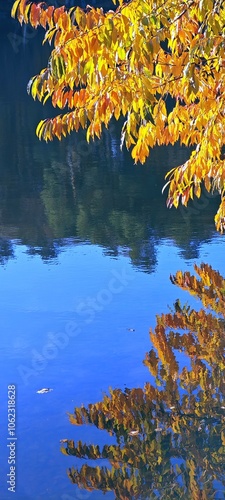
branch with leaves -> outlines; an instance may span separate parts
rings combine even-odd
[[[225,62],[224,55],[225,33],[224,29],[225,15],[225,5],[223,0],[156,1],[150,0],[131,0],[127,3],[120,0],[117,9],[106,12],[89,6],[84,10],[76,6],[70,9],[49,7],[43,2],[38,4],[24,0],[16,0],[12,9],[12,16],[17,18],[21,24],[28,23],[35,29],[40,25],[46,31],[44,41],[53,45],[47,67],[31,79],[28,89],[33,98],[45,103],[48,99],[63,112],[55,117],[41,121],[37,128],[37,136],[47,141],[64,136],[73,131],[82,128],[87,130],[87,140],[100,137],[103,126],[108,127],[110,120],[124,118],[121,134],[121,144],[131,149],[133,161],[144,163],[154,146],[172,144],[178,141],[183,145],[194,148],[187,162],[169,172],[168,207],[178,207],[180,201],[184,206],[195,196],[200,197],[203,183],[208,192],[218,190],[221,195],[221,203],[215,219],[217,229],[223,231],[225,227],[225,166],[222,149],[225,144],[224,128],[225,124]],[[170,103],[172,97],[172,110]]]

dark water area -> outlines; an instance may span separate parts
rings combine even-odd
[[[100,140],[87,145],[84,132],[72,135],[60,142],[42,143],[36,138],[35,129],[40,120],[57,112],[49,105],[43,106],[26,94],[28,80],[46,65],[49,47],[41,45],[41,33],[15,29],[11,24],[9,29],[1,31],[0,40],[0,269],[1,381],[1,426],[4,430],[1,454],[2,472],[0,487],[0,499],[7,500],[12,494],[8,489],[10,441],[7,416],[8,386],[16,387],[16,492],[13,497],[20,500],[52,500],[136,498],[163,498],[152,486],[152,480],[143,464],[137,476],[143,490],[125,495],[125,478],[118,473],[108,488],[98,478],[98,488],[88,468],[78,482],[77,475],[67,469],[87,464],[108,467],[109,455],[77,453],[71,441],[80,440],[88,445],[97,444],[101,447],[124,443],[137,455],[145,453],[143,442],[130,435],[110,433],[107,425],[97,426],[91,420],[80,426],[72,426],[67,414],[83,403],[85,407],[102,399],[109,389],[143,388],[146,382],[154,382],[143,361],[146,352],[150,350],[149,327],[154,327],[156,314],[165,313],[178,297],[198,309],[201,304],[170,282],[169,276],[179,270],[192,272],[194,264],[207,263],[225,276],[224,246],[225,238],[215,231],[214,216],[219,204],[219,196],[203,192],[202,198],[191,203],[189,208],[166,209],[166,193],[162,193],[166,172],[187,160],[189,152],[178,145],[155,149],[144,166],[134,166],[129,152],[120,149],[120,124],[113,122]],[[207,426],[194,422],[195,434],[191,442],[198,442],[198,453],[212,446],[212,471],[216,462],[219,467],[215,477],[216,498],[225,498],[225,489],[221,483],[225,469],[218,458],[217,430],[214,440],[206,441]],[[175,452],[171,453],[171,462],[181,468],[189,445],[185,443],[183,455],[178,460]],[[165,439],[163,449],[169,452],[175,444]],[[60,451],[60,439],[67,442],[67,453]],[[180,351],[178,358],[182,366],[188,361]],[[52,388],[48,393],[37,393],[43,388]],[[201,426],[205,433],[195,440]],[[174,490],[164,498],[176,498]],[[154,470],[160,475],[160,460]]]

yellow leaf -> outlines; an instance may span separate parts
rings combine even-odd
[[[18,7],[21,1],[22,0],[16,0],[13,5],[11,11],[11,17],[14,18],[16,17]]]
[[[120,59],[123,60],[126,58],[126,53],[124,48],[122,47],[118,47],[117,49],[117,53]]]
[[[197,198],[199,198],[201,194],[201,189],[200,184],[196,184],[198,185],[195,185],[194,189],[194,193]]]
[[[47,120],[41,120],[38,125],[36,129],[36,134],[39,139],[40,140],[42,136],[43,129]]]
[[[116,106],[114,110],[114,115],[117,121],[119,119],[121,111],[119,106]]]

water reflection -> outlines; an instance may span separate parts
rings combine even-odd
[[[68,470],[68,476],[71,482],[89,491],[98,490],[104,492],[113,491],[116,499],[183,499],[188,500],[224,498],[225,486],[225,359],[224,351],[225,343],[224,335],[225,315],[224,307],[225,295],[225,279],[208,265],[203,264],[199,267],[195,266],[196,275],[178,272],[170,281],[201,299],[203,306],[199,311],[190,308],[187,304],[182,306],[178,299],[169,313],[158,316],[155,329],[149,331],[153,347],[145,358],[144,363],[150,370],[154,382],[145,384],[144,389],[136,388],[123,390],[113,389],[98,403],[78,408],[70,416],[70,422],[75,425],[92,424],[99,429],[107,431],[114,439],[113,444],[95,445],[69,439],[65,440],[60,451],[66,455],[73,455],[83,463],[84,458],[87,462],[79,467],[73,467]],[[97,466],[89,466],[89,460],[96,460]]]

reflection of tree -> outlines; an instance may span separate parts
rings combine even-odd
[[[75,221],[76,223],[75,210],[73,196],[73,191],[70,177],[69,179],[67,165],[63,164],[58,164],[53,161],[50,169],[45,169],[43,174],[44,176],[44,186],[41,195],[49,227],[51,228],[52,236],[55,238],[61,238],[61,234],[64,237],[69,237],[76,234],[76,228]]]
[[[225,280],[209,266],[203,264],[195,268],[198,278],[187,272],[171,276],[171,281],[183,289],[200,298],[204,307],[198,311],[191,309],[177,300],[169,313],[158,316],[155,329],[149,332],[153,346],[144,361],[155,381],[154,385],[147,383],[143,389],[111,390],[109,395],[105,395],[101,402],[78,408],[70,416],[71,423],[78,425],[93,423],[97,428],[107,430],[110,435],[115,437],[117,443],[100,447],[96,445],[87,445],[80,441],[76,444],[69,439],[61,451],[67,455],[73,455],[81,459],[108,459],[110,465],[91,467],[87,463],[80,468],[69,468],[68,475],[71,481],[81,487],[89,490],[114,491],[116,499],[172,499],[207,500],[221,497],[225,492],[225,359],[224,351],[225,343],[224,329],[225,322]]]
[[[15,258],[14,257],[14,252],[13,245],[11,241],[4,238],[0,237],[0,265],[5,265],[9,259]]]

